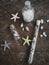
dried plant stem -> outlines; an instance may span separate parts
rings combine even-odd
[[[36,45],[38,34],[40,26],[40,20],[37,20],[36,23],[35,31],[33,41],[32,39],[32,43],[30,53],[28,61],[29,64],[31,64],[33,60],[34,53]]]

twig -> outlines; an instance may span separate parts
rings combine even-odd
[[[34,53],[36,45],[38,34],[40,26],[40,20],[37,20],[35,30],[34,37],[32,41],[33,41],[31,47],[30,53],[28,61],[29,64],[31,64],[33,60]]]

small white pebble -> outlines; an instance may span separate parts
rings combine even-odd
[[[43,28],[43,26],[41,26],[41,31]]]
[[[24,28],[22,28],[22,31],[24,31]]]
[[[26,25],[26,30],[29,31],[29,27],[27,26]]]
[[[47,20],[47,24],[49,21],[49,20]]]
[[[43,37],[42,33],[40,36],[41,37]]]
[[[21,23],[20,27],[22,28],[23,27],[23,23]]]
[[[46,32],[43,32],[43,34],[46,38],[47,37]]]
[[[45,23],[44,22],[42,18],[41,20],[41,24]]]

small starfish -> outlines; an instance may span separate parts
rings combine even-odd
[[[25,38],[22,38],[24,41],[23,45],[28,44],[29,47],[30,45],[30,43],[28,43],[32,41],[28,38],[30,37],[28,35],[25,40]]]
[[[13,14],[10,15],[14,16],[10,19],[13,20],[13,18],[15,23],[17,18],[18,19],[21,17],[18,17],[18,11],[15,15]]]
[[[7,41],[5,40],[4,44],[1,44],[2,47],[4,47],[4,53],[6,50],[6,48],[10,49],[9,45],[10,43],[7,44]]]

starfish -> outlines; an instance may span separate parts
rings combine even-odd
[[[30,45],[30,43],[28,43],[32,41],[28,38],[30,37],[28,35],[25,40],[25,38],[22,38],[24,41],[23,45],[28,44],[29,47]]]
[[[15,23],[17,18],[18,19],[21,17],[18,17],[18,11],[14,16],[14,14],[10,14],[14,17],[11,18],[12,21],[13,19]]]
[[[7,44],[7,41],[5,40],[4,44],[1,44],[2,47],[4,47],[4,53],[8,47],[9,50],[10,49],[9,45],[10,43]]]

